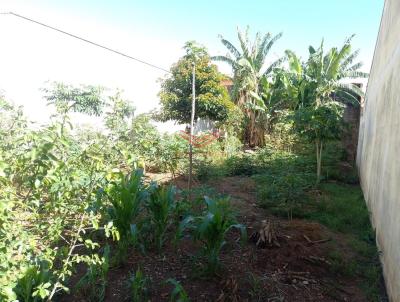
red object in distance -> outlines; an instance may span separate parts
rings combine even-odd
[[[194,135],[192,137],[192,145],[197,148],[202,148],[210,144],[214,141],[219,138],[219,134],[216,130],[213,134],[209,134],[199,135],[198,136]],[[190,134],[184,131],[180,131],[179,136],[188,141],[189,143],[190,139]]]

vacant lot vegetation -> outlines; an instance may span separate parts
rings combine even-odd
[[[258,35],[253,44],[249,42],[248,33],[239,32],[241,49],[236,49],[228,40],[220,39],[233,55],[225,57],[211,57],[205,48],[190,41],[185,46],[186,53],[171,69],[171,75],[161,81],[161,110],[152,114],[134,116],[134,107],[117,92],[113,94],[94,86],[74,87],[56,83],[44,89],[45,98],[54,111],[50,123],[40,126],[29,122],[19,108],[0,97],[0,301],[382,301],[384,293],[374,235],[352,163],[343,164],[345,154],[339,141],[346,129],[342,119],[344,105],[363,93],[351,85],[342,85],[339,80],[345,77],[365,76],[357,71],[360,65],[351,63],[357,54],[350,51],[350,39],[339,49],[310,48],[310,58],[304,63],[291,51],[267,68],[262,67],[271,46],[282,36]],[[160,134],[152,123],[153,119],[188,121],[190,115],[192,63],[197,63],[198,117],[212,119],[215,123],[214,133],[201,133],[194,137],[194,178],[192,190],[188,191],[188,133]],[[230,63],[234,72],[231,96],[221,82],[226,79],[210,61],[219,59]],[[103,123],[101,130],[73,125],[71,116],[75,114],[96,116]],[[285,59],[289,63],[286,69],[281,64]]]

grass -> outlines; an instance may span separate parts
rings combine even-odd
[[[351,185],[339,182],[329,182],[320,184],[317,195],[311,191],[303,195],[301,199],[294,203],[292,210],[293,217],[305,219],[318,222],[324,225],[333,231],[345,234],[346,243],[350,249],[345,251],[339,250],[333,250],[330,255],[331,269],[333,273],[349,277],[358,277],[363,280],[361,285],[367,297],[372,301],[381,301],[382,291],[381,268],[375,241],[374,231],[371,226],[369,218],[369,213],[363,198],[362,191],[358,185]],[[287,217],[287,208],[271,201],[261,201],[261,205],[275,215]],[[259,181],[259,196],[265,196],[266,184],[267,177],[262,175],[254,177]]]
[[[307,152],[296,154],[268,147],[251,154],[244,153],[235,155],[217,164],[203,166],[198,170],[200,178],[205,179],[219,178],[224,176],[241,175],[251,176],[257,184],[257,197],[258,203],[272,214],[290,218],[294,217],[319,222],[333,231],[342,233],[348,247],[347,251],[333,250],[330,259],[332,272],[340,275],[360,278],[362,285],[367,297],[372,301],[381,301],[382,291],[381,268],[375,241],[375,236],[369,220],[369,213],[362,194],[355,171],[350,169],[345,172],[338,168],[341,157],[336,145],[330,145],[325,155],[323,173],[325,180],[316,187],[315,180],[315,166],[313,154]]]
[[[332,230],[343,233],[355,235],[358,239],[370,242],[374,242],[374,233],[371,227],[369,219],[369,213],[364,200],[362,192],[359,186],[355,185],[349,185],[337,182],[333,183],[324,183],[319,186],[322,193],[322,197],[314,203],[315,207],[307,213],[303,217],[317,221],[325,225]]]
[[[320,201],[314,201],[315,207],[310,208],[308,212],[305,213],[304,218],[319,222],[330,229],[347,235],[348,239],[349,247],[355,256],[344,255],[344,252],[338,251],[333,251],[330,256],[332,264],[332,269],[334,272],[348,276],[362,277],[362,287],[367,296],[373,301],[381,301],[382,286],[382,282],[381,278],[382,274],[375,239],[374,231],[370,223],[368,210],[365,203],[362,192],[359,186],[355,185],[349,185],[337,182],[338,183],[327,183],[321,184],[320,189],[322,193],[322,197]]]

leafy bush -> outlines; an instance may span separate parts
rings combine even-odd
[[[97,244],[89,239],[87,234],[99,228],[99,214],[94,210],[96,201],[95,193],[103,183],[103,175],[108,168],[103,159],[93,154],[94,148],[76,141],[71,135],[68,128],[68,112],[63,111],[50,125],[31,129],[19,109],[5,103],[0,106],[0,112],[3,128],[0,144],[0,181],[2,188],[0,192],[0,263],[0,296],[3,301],[13,301],[19,297],[27,301],[31,300],[52,299],[59,292],[67,289],[66,285],[76,263],[81,262],[89,264],[95,262]],[[75,108],[85,111],[82,106],[90,106],[85,101]],[[88,108],[87,112],[95,112]],[[75,104],[79,101],[75,98]],[[8,119],[13,117],[14,121]]]
[[[168,134],[164,134],[160,141],[158,146],[157,155],[155,159],[155,164],[159,170],[169,172],[171,173],[173,177],[182,172],[187,166],[187,162],[184,160],[188,151],[188,142],[182,138],[178,135],[174,134],[170,135]]]
[[[150,120],[150,116],[145,114],[141,114],[133,119],[129,134],[131,149],[137,156],[142,158],[149,164],[156,159],[158,146],[160,139],[160,135],[155,126],[151,124]]]
[[[107,275],[109,270],[110,264],[110,247],[107,245],[104,249],[103,256],[98,262],[90,264],[85,274],[79,281],[76,286],[77,290],[83,291],[87,299],[94,302],[100,301],[104,301],[105,293],[107,282]]]
[[[282,172],[279,174],[267,174],[259,175],[254,177],[258,185],[258,200],[261,205],[275,211],[275,213],[282,211],[286,212],[291,220],[293,213],[293,209],[303,203],[306,198],[306,190],[310,188],[312,183],[312,174],[289,172]]]
[[[49,263],[46,261],[42,261],[37,265],[32,265],[26,268],[23,273],[23,277],[18,280],[17,284],[13,290],[19,300],[28,302],[31,301],[39,301],[43,299],[48,296],[48,289],[51,285],[50,280]]]

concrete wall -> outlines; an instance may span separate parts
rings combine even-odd
[[[356,159],[357,150],[359,133],[360,115],[360,107],[357,105],[350,104],[346,104],[346,106],[343,115],[343,119],[347,126],[346,132],[342,135],[342,145],[344,149],[346,156],[346,161],[353,166],[354,166]]]
[[[400,0],[386,0],[369,80],[366,98],[361,114],[360,129],[357,161],[359,168],[361,183],[365,199],[370,210],[373,225],[376,229],[377,243],[382,253],[383,270],[389,297],[391,301],[400,301]]]

